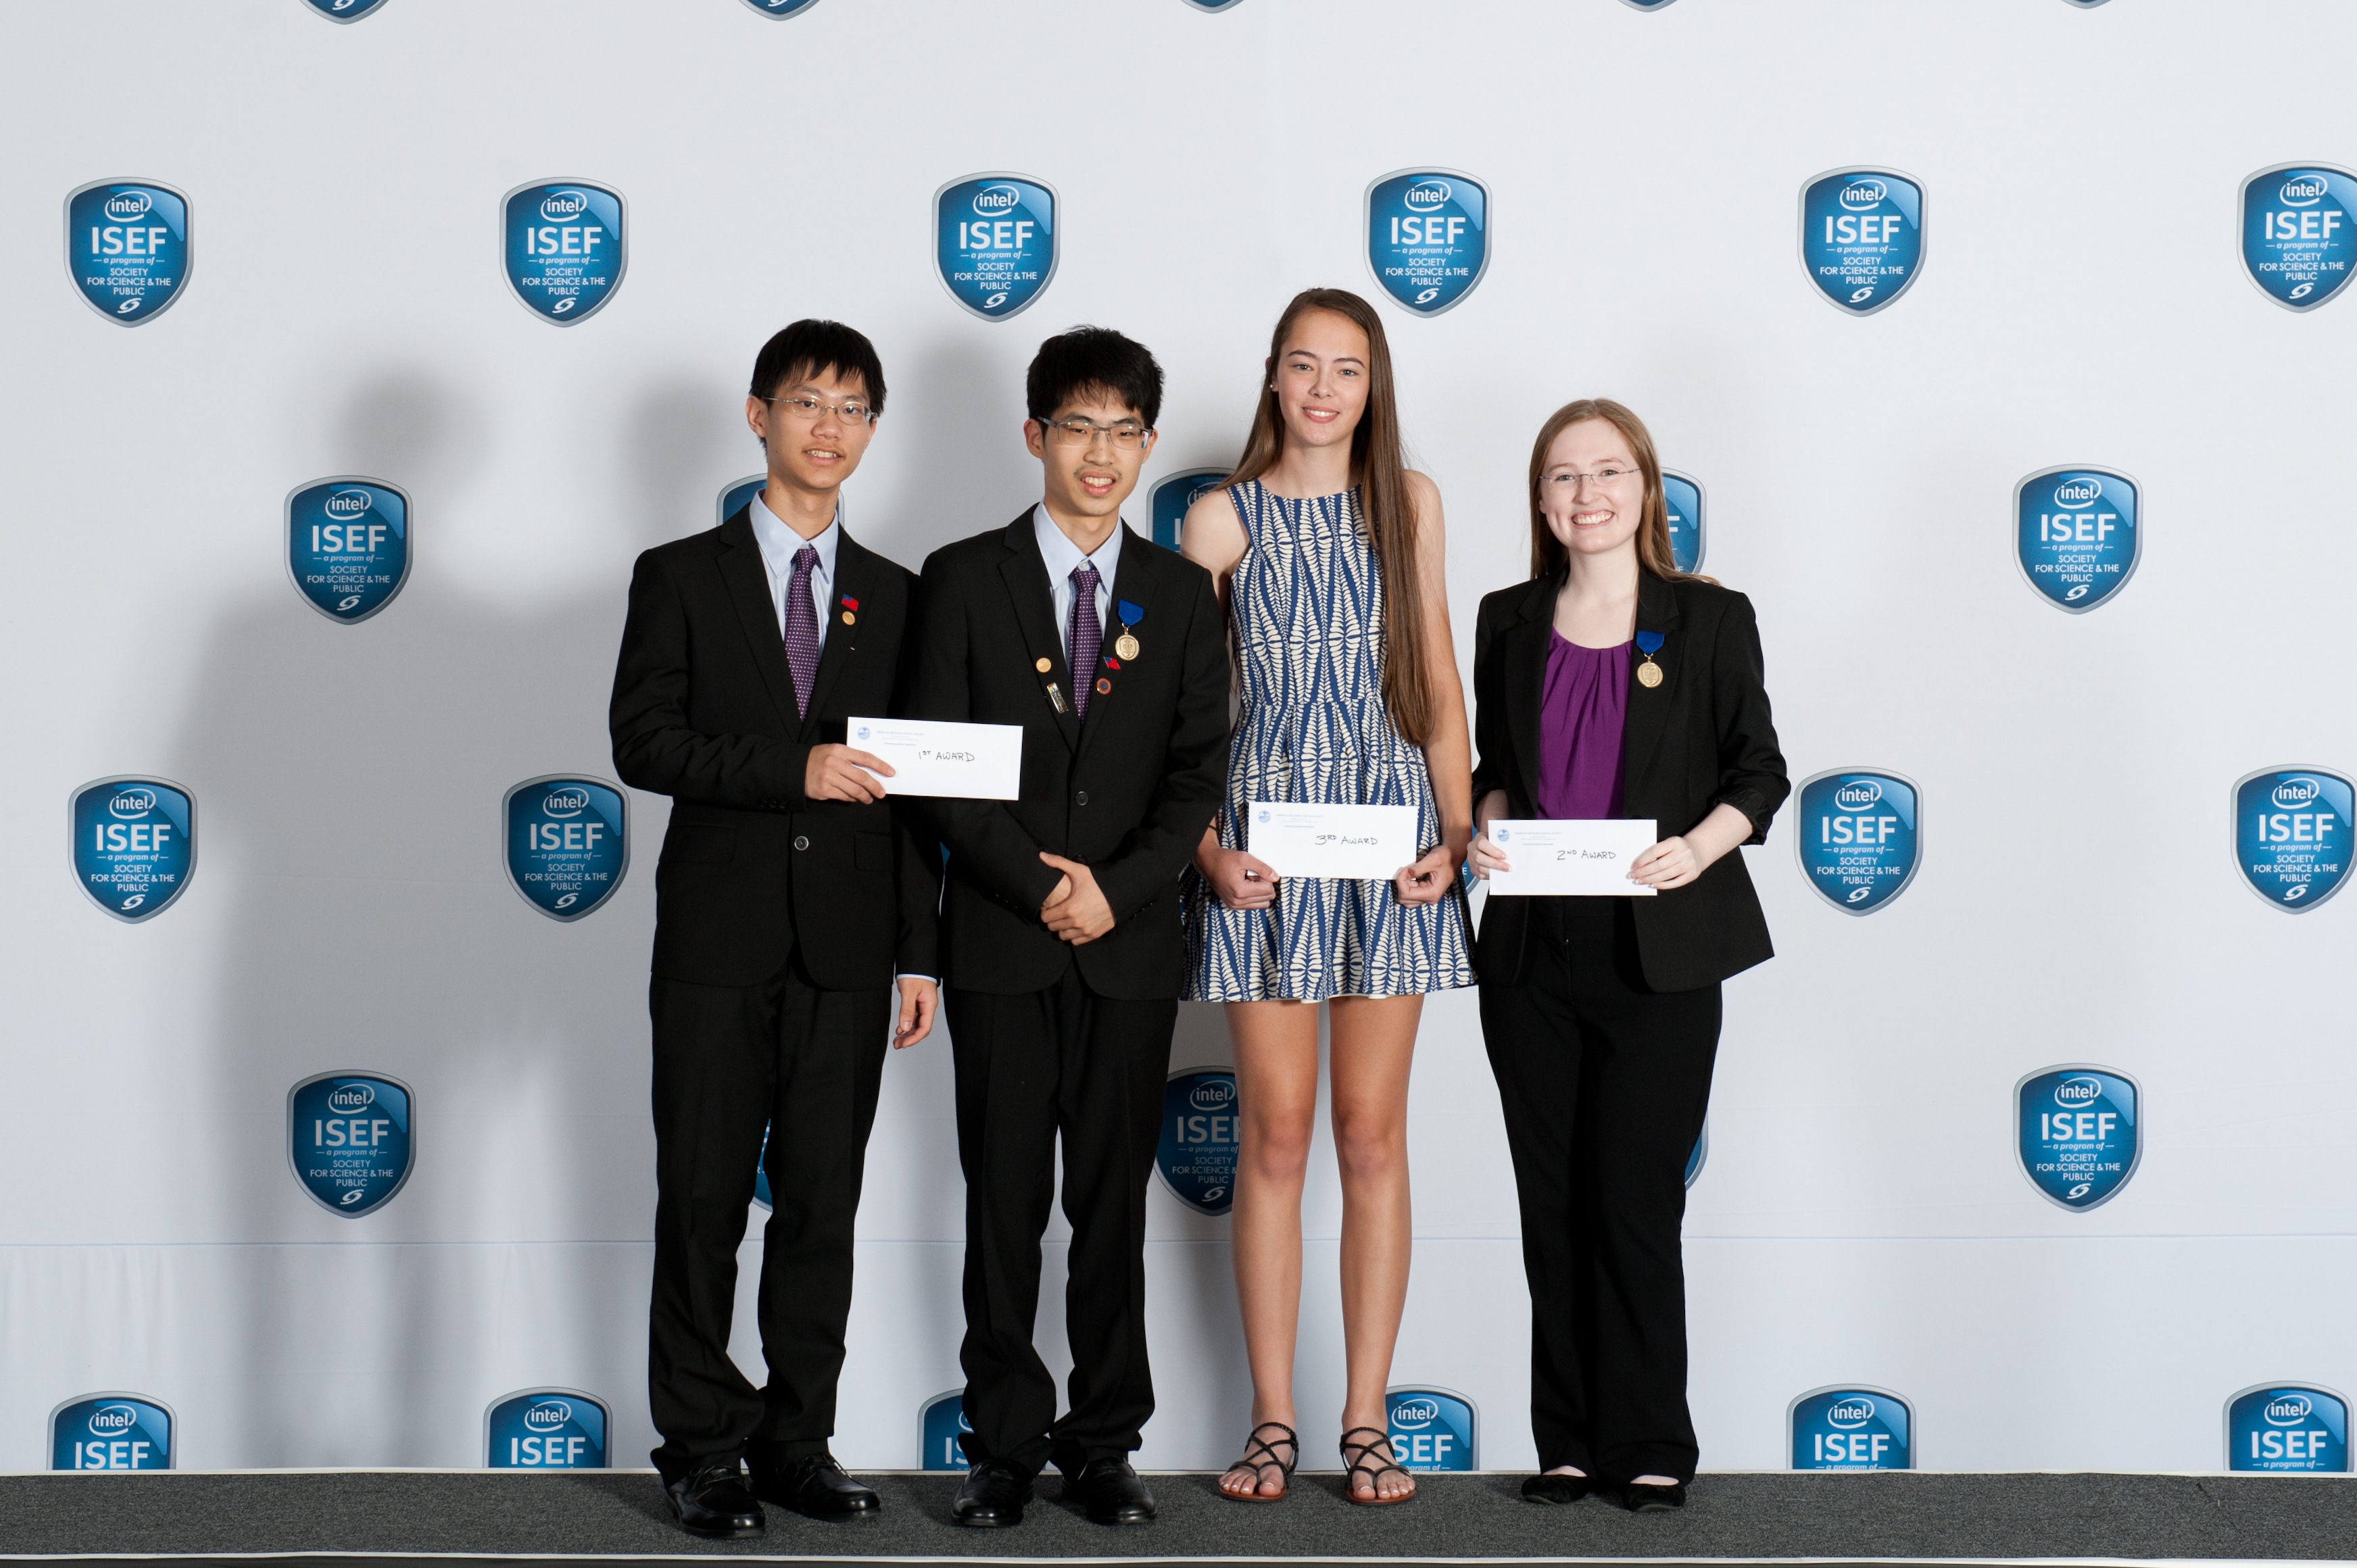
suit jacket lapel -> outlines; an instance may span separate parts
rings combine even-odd
[[[1124,538],[1112,595],[1112,607],[1099,670],[1076,676],[1091,682],[1091,719],[1082,726],[1081,750],[1085,752],[1091,738],[1103,727],[1102,705],[1108,703],[1122,682],[1126,661],[1119,658],[1116,646],[1123,623],[1120,607],[1125,602],[1136,606],[1141,612],[1132,623],[1139,628],[1140,658],[1147,657],[1145,650],[1150,632],[1146,627],[1159,575],[1148,546],[1125,522],[1118,524]]]
[[[820,661],[814,673],[806,722],[815,722],[838,678],[855,653],[861,627],[856,602],[863,601],[875,578],[871,556],[845,532],[838,538],[832,598],[822,614],[826,623]]]
[[[1646,660],[1641,649],[1633,650],[1623,736],[1622,761],[1624,801],[1651,796],[1641,785],[1667,725],[1669,713],[1679,693],[1685,671],[1684,649],[1676,634],[1683,621],[1674,588],[1667,581],[1641,571],[1635,630],[1663,634],[1663,642],[1651,658],[1666,677],[1660,685],[1648,688],[1635,675]]]
[[[1541,710],[1554,604],[1563,584],[1560,575],[1534,581],[1522,608],[1523,620],[1509,630],[1501,651],[1509,729],[1528,806],[1535,812],[1538,809],[1542,748]]]
[[[1030,511],[1027,511],[1011,524],[1004,537],[1009,553],[999,566],[1025,646],[1027,661],[1033,663],[1036,680],[1057,726],[1069,746],[1077,747],[1082,725],[1072,709],[1073,675],[1067,666],[1062,637],[1057,628],[1044,558],[1040,553]],[[1066,700],[1060,710],[1045,694],[1051,681],[1060,686]],[[1037,674],[1037,663],[1047,660],[1048,673]]]
[[[721,525],[716,566],[746,636],[749,653],[779,715],[779,736],[793,736],[800,728],[791,680],[766,568],[746,510],[741,508]]]

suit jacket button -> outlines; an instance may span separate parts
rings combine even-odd
[[[810,846],[810,841],[806,835],[798,835],[793,841],[793,848],[797,851],[806,851]]]
[[[1076,798],[1078,805],[1085,806],[1088,802],[1089,799],[1086,790],[1077,791]]]

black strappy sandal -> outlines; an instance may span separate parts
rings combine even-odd
[[[1250,1433],[1243,1456],[1230,1466],[1222,1477],[1248,1469],[1256,1477],[1253,1491],[1245,1494],[1233,1493],[1222,1487],[1221,1495],[1232,1501],[1270,1503],[1283,1500],[1289,1493],[1289,1484],[1300,1454],[1299,1439],[1293,1429],[1278,1422],[1263,1423]],[[1272,1429],[1283,1434],[1276,1442],[1290,1446],[1295,1459],[1288,1461],[1276,1457],[1274,1445],[1260,1435]],[[1275,1496],[1262,1493],[1266,1467],[1276,1467],[1285,1485]]]
[[[1413,1500],[1418,1492],[1414,1488],[1387,1497],[1380,1493],[1379,1477],[1387,1473],[1413,1474],[1398,1464],[1388,1434],[1377,1429],[1361,1427],[1344,1432],[1340,1445],[1341,1457],[1346,1461],[1345,1498],[1354,1505],[1371,1507],[1390,1506]],[[1356,1496],[1354,1477],[1361,1473],[1369,1476],[1372,1496],[1364,1500]],[[1357,1443],[1352,1440],[1361,1433],[1372,1434],[1374,1443]],[[1371,1466],[1365,1462],[1371,1456],[1379,1457],[1379,1463]]]

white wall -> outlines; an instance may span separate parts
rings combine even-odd
[[[1538,421],[1570,395],[1619,395],[1711,490],[1710,571],[1754,596],[1792,775],[1859,763],[1903,770],[1926,789],[1927,863],[1902,899],[1857,920],[1806,891],[1785,828],[1749,855],[1781,956],[1730,984],[1709,1162],[1688,1219],[1696,1409],[1706,1468],[1779,1467],[1789,1398],[1853,1379],[1910,1395],[1932,1467],[2214,1468],[2222,1400],[2266,1378],[2357,1384],[2341,1308],[2357,1282],[2345,966],[2355,900],[2287,918],[2236,886],[2226,791],[2260,766],[2357,761],[2334,589],[2357,559],[2339,474],[2357,304],[2289,315],[2239,276],[2233,202],[2245,174],[2292,158],[2357,162],[2346,110],[2317,67],[2357,43],[2357,16],[2330,0],[2125,0],[2085,13],[2057,0],[1687,0],[1651,16],[1609,0],[1255,0],[1212,16],[1173,0],[835,0],[777,24],[731,0],[394,1],[357,27],[323,26],[295,0],[20,7],[1,94],[0,652],[15,673],[1,801],[0,1466],[42,1467],[50,1406],[88,1390],[137,1389],[178,1408],[184,1466],[477,1464],[486,1402],[538,1382],[606,1396],[624,1465],[651,1444],[641,1377],[652,1181],[642,983],[663,801],[638,797],[630,881],[591,919],[556,926],[502,885],[495,813],[509,784],[561,769],[610,774],[603,710],[632,554],[708,524],[715,489],[757,464],[737,409],[754,348],[788,318],[824,313],[870,332],[890,371],[890,413],[851,495],[854,531],[900,561],[1010,517],[1037,491],[1017,436],[1020,371],[1039,338],[1072,321],[1114,324],[1157,349],[1171,378],[1153,476],[1232,456],[1274,312],[1301,285],[1369,286],[1357,234],[1365,182],[1410,163],[1470,170],[1494,191],[1493,262],[1470,300],[1432,322],[1391,313],[1411,441],[1448,498],[1456,627],[1524,560],[1520,472]],[[1527,1465],[1524,1295],[1497,1109],[1469,993],[1430,1005],[1412,1105],[1419,1254],[1396,1374],[1473,1395],[1491,1466]],[[913,1464],[918,1401],[957,1383],[959,1200],[945,1045],[892,1061],[873,1149],[839,1454],[858,1467]],[[1160,1408],[1140,1461],[1166,1468],[1224,1463],[1247,1421],[1222,1230],[1157,1193],[1152,1250]],[[927,199],[944,179],[989,167],[1037,173],[1062,192],[1065,254],[1048,296],[1011,325],[967,317],[931,276]],[[59,203],[73,186],[113,175],[167,180],[193,198],[198,256],[188,294],[155,324],[126,332],[92,316],[59,271]],[[148,771],[188,782],[200,800],[201,865],[185,898],[133,928],[91,908],[61,865],[66,791],[102,774]],[[2136,1073],[2149,1100],[2143,1167],[2119,1199],[2075,1217],[2041,1201],[2015,1168],[2007,1095],[2024,1071],[2084,1058]],[[2144,564],[2115,603],[2075,618],[2041,604],[2007,558],[2014,481],[2063,461],[2122,467],[2147,488]],[[418,564],[400,601],[361,628],[331,626],[297,599],[280,561],[281,498],[299,480],[357,471],[412,491]],[[1900,305],[1859,322],[1816,297],[1793,254],[1800,182],[1867,161],[1917,175],[1932,194],[1929,269]],[[287,1087],[329,1068],[382,1069],[417,1089],[422,1165],[391,1207],[351,1223],[297,1191],[282,1145]],[[596,320],[560,332],[519,309],[499,276],[495,204],[512,185],[559,175],[608,182],[631,203],[629,278]],[[1331,1161],[1319,1156],[1301,1383],[1309,1433],[1340,1412]],[[1225,1059],[1217,1015],[1190,1008],[1173,1065]]]

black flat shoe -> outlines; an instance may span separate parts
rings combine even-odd
[[[1088,1518],[1098,1524],[1119,1526],[1146,1524],[1156,1517],[1157,1508],[1149,1490],[1125,1458],[1108,1457],[1088,1462],[1076,1476],[1065,1477],[1062,1492],[1063,1500],[1082,1502]]]
[[[1521,1495],[1524,1501],[1548,1506],[1566,1505],[1577,1502],[1588,1496],[1595,1489],[1592,1478],[1586,1476],[1543,1473],[1528,1477],[1522,1486]]]
[[[1031,1478],[1003,1461],[988,1461],[974,1464],[958,1489],[952,1507],[952,1522],[970,1528],[1006,1528],[1018,1524],[1032,1496]]]
[[[709,1539],[740,1539],[763,1534],[766,1520],[759,1502],[745,1484],[740,1461],[733,1459],[702,1465],[665,1487],[666,1498],[675,1520],[688,1534]]]
[[[1662,1485],[1632,1482],[1622,1487],[1623,1507],[1633,1512],[1671,1511],[1683,1509],[1686,1500],[1686,1487],[1683,1484]]]
[[[830,1453],[775,1460],[755,1457],[750,1463],[755,1494],[761,1499],[812,1519],[831,1521],[879,1518],[882,1501],[876,1491],[846,1475]]]

